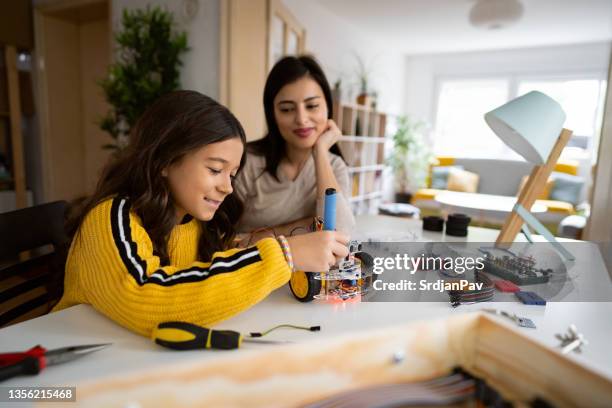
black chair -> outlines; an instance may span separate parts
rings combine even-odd
[[[63,270],[69,241],[64,230],[64,223],[67,204],[63,200],[0,214],[0,327],[26,320],[47,313],[62,294],[63,282]]]

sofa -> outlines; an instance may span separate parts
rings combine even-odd
[[[419,208],[423,216],[440,214],[440,204],[434,200],[436,195],[448,189],[432,188],[432,183],[437,182],[434,178],[434,171],[445,167],[452,168],[459,168],[467,172],[477,175],[477,188],[475,194],[488,194],[517,197],[521,183],[531,172],[533,165],[524,161],[443,157],[438,157],[435,163],[431,166],[426,188],[419,189],[413,196],[412,204]],[[546,212],[536,214],[537,218],[555,234],[561,220],[576,213],[578,204],[584,201],[586,194],[583,180],[579,195],[565,201],[548,197],[536,201],[548,207]],[[578,172],[578,162],[558,162],[552,175],[570,177],[579,181]],[[488,218],[480,221],[480,225],[490,227],[500,227],[505,219],[494,219]],[[550,179],[548,187],[553,188],[555,181]]]

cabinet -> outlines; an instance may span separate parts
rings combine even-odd
[[[376,213],[383,196],[382,183],[383,172],[385,167],[385,139],[387,120],[387,114],[372,109],[364,105],[348,105],[335,101],[334,106],[334,119],[343,133],[338,144],[341,152],[349,167],[349,175],[351,183],[350,202],[354,214],[365,214]]]

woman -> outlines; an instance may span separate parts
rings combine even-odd
[[[313,58],[306,56],[295,57],[285,57],[275,64],[266,81],[263,100],[268,132],[264,138],[248,145],[248,159],[244,171],[239,175],[236,185],[236,192],[245,204],[245,210],[238,227],[239,231],[246,233],[243,242],[253,241],[263,236],[283,234],[288,236],[299,231],[307,231],[313,223],[313,217],[323,215],[324,193],[327,188],[335,188],[337,192],[337,230],[350,233],[355,224],[348,200],[349,184],[348,170],[336,145],[341,133],[332,119],[332,100],[330,87],[321,68]]]
[[[68,223],[68,230],[73,237],[65,270],[65,291],[55,311],[83,302],[89,304],[118,323],[147,337],[160,322],[181,321],[202,325],[211,325],[245,310],[288,281],[293,268],[312,270],[326,269],[340,257],[347,256],[347,237],[335,232],[322,232],[293,237],[261,240],[251,248],[232,250],[236,224],[241,214],[242,204],[232,193],[234,179],[244,165],[246,140],[241,125],[227,109],[204,95],[191,91],[178,91],[165,95],[149,107],[134,127],[127,150],[106,168],[93,195],[84,202]]]

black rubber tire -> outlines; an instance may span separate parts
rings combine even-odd
[[[301,271],[297,271],[293,274],[301,273],[305,274],[307,282],[308,288],[306,294],[302,297],[298,295],[294,289],[293,284],[293,276],[289,283],[291,291],[295,298],[301,302],[309,302],[313,300],[316,295],[320,293],[322,284],[322,281],[318,279],[315,279],[315,273],[310,273]]]

